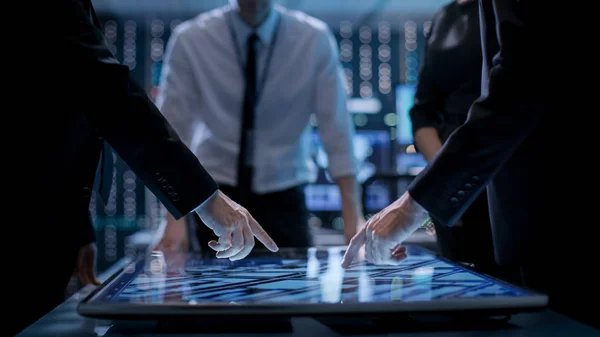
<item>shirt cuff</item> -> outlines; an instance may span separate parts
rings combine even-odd
[[[192,211],[195,212],[196,212],[201,208],[210,200],[219,192],[218,188],[213,194],[198,206]]]

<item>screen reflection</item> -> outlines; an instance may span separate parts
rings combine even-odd
[[[276,254],[254,254],[244,260],[233,262],[226,259],[217,259],[198,255],[166,254],[154,252],[138,263],[128,266],[123,273],[103,289],[94,300],[100,301],[140,303],[182,303],[193,304],[220,303],[345,303],[401,301],[428,301],[446,298],[503,296],[516,296],[527,295],[524,291],[475,273],[440,259],[416,247],[408,247],[408,258],[397,266],[378,266],[365,263],[363,259],[348,269],[342,269],[341,264],[345,247],[330,247],[321,249],[293,250],[282,249]]]

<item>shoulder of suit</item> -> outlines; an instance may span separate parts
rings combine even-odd
[[[470,10],[473,11],[478,12],[478,3],[476,0],[472,0],[465,3],[460,3],[454,0],[442,6],[435,12],[433,21],[440,20],[448,15],[453,16],[457,15],[457,13],[461,13],[466,10]]]
[[[432,20],[434,23],[439,21],[445,17],[448,12],[453,10],[453,8],[457,5],[456,1],[450,1],[450,2],[446,4],[441,7],[435,12],[433,17]]]
[[[425,34],[429,37],[434,34],[435,30],[439,27],[443,27],[445,25],[443,24],[450,16],[450,18],[454,15],[450,13],[455,11],[458,4],[456,1],[450,1],[450,2],[440,7],[434,14],[431,20],[432,26],[428,28]]]
[[[301,11],[296,10],[292,10],[279,5],[275,5],[275,8],[286,22],[288,27],[294,31],[306,33],[311,33],[315,36],[326,35],[331,34],[330,30],[327,24],[323,21],[307,14]]]
[[[223,26],[226,22],[226,12],[229,11],[229,7],[225,6],[202,13],[188,20],[182,22],[173,29],[172,35],[180,37],[192,36],[199,37],[207,33],[215,31],[222,31]]]

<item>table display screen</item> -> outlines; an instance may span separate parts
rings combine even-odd
[[[401,301],[430,301],[461,298],[512,297],[531,296],[529,292],[446,261],[416,247],[409,247],[407,259],[397,266],[378,266],[365,263],[363,258],[346,270],[341,267],[344,248],[332,247],[324,249],[311,248],[290,253],[273,253],[248,257],[244,260],[233,262],[226,259],[206,258],[195,255],[164,256],[159,254],[129,266],[92,298],[92,302],[172,304],[290,304],[323,303],[355,303]]]

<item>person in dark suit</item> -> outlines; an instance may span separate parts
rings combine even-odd
[[[431,28],[427,33],[427,42],[413,106],[410,111],[413,132],[416,148],[428,162],[431,162],[449,136],[465,121],[471,104],[479,97],[481,85],[481,72],[482,62],[478,3],[474,0],[457,0],[449,3],[436,12],[432,20]],[[448,227],[434,220],[437,245],[442,256],[458,262],[467,262],[474,265],[477,270],[498,276],[494,255],[486,193],[482,193],[470,206],[458,221],[457,226]]]
[[[242,259],[253,249],[255,235],[271,252],[278,249],[275,243],[246,210],[224,195],[193,153],[189,151],[140,86],[131,79],[128,67],[118,63],[106,44],[90,0],[68,0],[40,6],[40,10],[48,9],[49,17],[32,22],[32,30],[38,25],[43,28],[52,21],[52,34],[41,34],[30,46],[30,52],[48,51],[44,58],[23,67],[18,81],[12,84],[20,88],[24,78],[57,81],[35,92],[35,99],[17,101],[21,110],[29,112],[27,125],[39,150],[32,153],[31,148],[22,149],[13,163],[21,167],[30,167],[34,173],[16,172],[16,179],[22,183],[19,190],[34,194],[35,204],[27,203],[27,207],[34,207],[37,215],[32,227],[17,226],[21,237],[27,237],[27,247],[18,251],[16,267],[10,271],[19,278],[7,288],[15,291],[17,304],[10,301],[12,316],[3,328],[10,333],[19,331],[47,312],[62,301],[65,288],[74,270],[85,284],[98,284],[94,270],[95,254],[94,233],[88,209],[97,166],[104,140],[108,143],[151,191],[155,194],[174,217],[179,218],[195,211],[207,226],[213,230],[217,238],[209,244],[219,258]]]
[[[590,215],[592,200],[582,196],[583,187],[594,175],[587,164],[579,165],[573,179],[559,159],[567,154],[573,158],[587,158],[591,152],[589,126],[575,115],[586,101],[581,86],[559,85],[556,81],[556,59],[548,50],[564,28],[568,18],[563,11],[566,7],[556,3],[518,0],[479,0],[483,55],[482,93],[472,105],[466,122],[454,131],[435,158],[419,175],[399,199],[369,220],[365,228],[352,239],[341,265],[348,268],[364,244],[366,260],[379,264],[399,264],[406,255],[406,249],[400,244],[430,218],[446,226],[452,226],[487,188],[496,259],[501,265],[518,267],[521,285],[549,294],[551,308],[585,322],[598,325],[594,308],[598,301],[597,281],[592,277],[598,263],[592,234],[580,228],[593,228]],[[572,62],[573,73],[581,73],[584,63]],[[577,145],[561,151],[559,144],[565,140]]]

